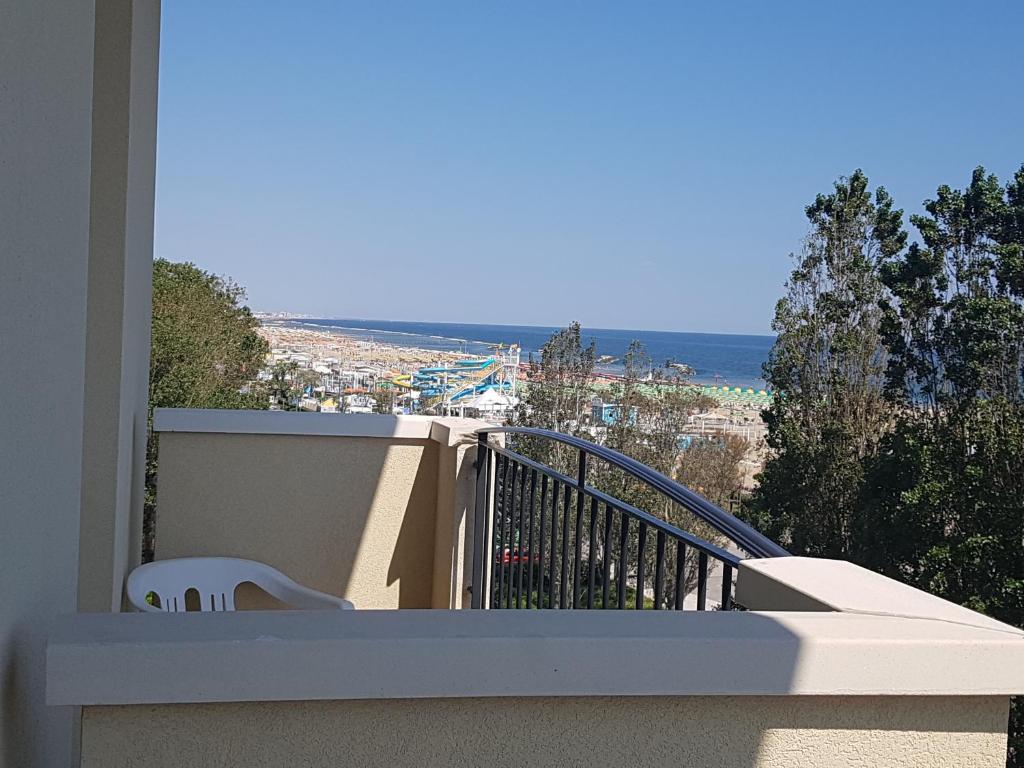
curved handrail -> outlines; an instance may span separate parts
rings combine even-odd
[[[504,434],[520,434],[545,438],[568,445],[613,465],[647,484],[672,501],[680,505],[734,542],[742,549],[755,557],[782,557],[791,554],[779,545],[737,518],[688,488],[647,466],[617,451],[580,438],[546,429],[527,427],[491,427],[477,430],[477,435]]]

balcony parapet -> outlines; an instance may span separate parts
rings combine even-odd
[[[735,768],[856,768],[879,766],[1002,768],[1005,758],[1008,698],[1024,692],[1024,633],[847,564],[798,558],[741,561],[736,593],[753,611],[443,611],[249,612],[210,614],[84,614],[66,618],[51,635],[47,653],[47,701],[52,705],[81,705],[83,767],[259,765],[464,766],[496,764],[511,753],[537,767],[574,764],[719,765]],[[757,610],[788,605],[805,610]]]
[[[105,705],[513,696],[1010,696],[1024,691],[1024,633],[934,619],[839,613],[796,612],[376,611],[346,612],[243,612],[232,614],[83,614],[68,618],[52,634],[48,649],[48,702],[52,704]]]

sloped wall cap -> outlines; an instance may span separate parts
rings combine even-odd
[[[980,628],[987,628],[1018,634],[1024,640],[1024,632],[991,618],[846,561],[800,557],[743,560],[740,564],[737,579],[736,600],[751,610],[768,611],[834,611],[863,614],[933,619]]]
[[[856,695],[1011,695],[1024,693],[1024,641],[1019,635],[940,621],[828,613],[520,611],[355,611],[173,614],[82,614],[65,618],[51,636],[47,652],[47,702],[55,705],[82,705],[397,698],[516,696]]]

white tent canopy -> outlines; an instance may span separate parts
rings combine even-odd
[[[484,391],[471,399],[456,403],[461,408],[470,408],[485,412],[507,410],[515,407],[518,403],[518,398],[501,392],[496,389],[492,388]]]

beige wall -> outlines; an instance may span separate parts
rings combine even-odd
[[[155,552],[157,559],[205,555],[244,557],[266,562],[307,586],[347,598],[360,608],[431,608],[433,583],[440,444],[430,440],[339,436],[167,432],[160,435],[160,448]]]
[[[716,766],[722,768],[878,768],[1002,767],[1005,761],[1006,698],[890,697],[690,697],[576,698],[440,699],[92,707],[83,710],[83,768],[207,766],[320,766],[399,767],[521,765],[537,766]]]
[[[472,528],[475,505],[475,446],[459,445],[451,446],[441,445],[438,454],[438,491],[435,530],[432,608],[470,608],[470,593],[467,589],[471,581]]]

